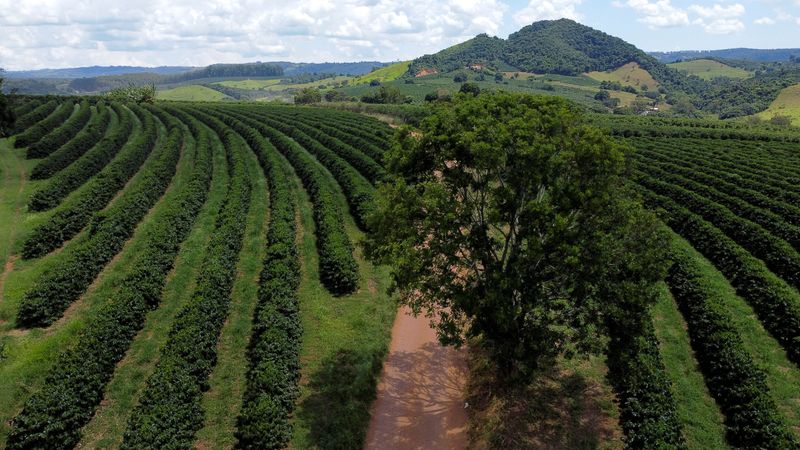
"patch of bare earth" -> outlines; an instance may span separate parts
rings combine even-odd
[[[467,415],[464,398],[467,376],[467,362],[466,351],[442,346],[438,343],[436,334],[425,317],[415,317],[404,307],[399,311],[393,327],[390,348],[379,382],[377,398],[373,405],[367,438],[366,449],[394,450],[423,449],[457,450],[467,448]]]

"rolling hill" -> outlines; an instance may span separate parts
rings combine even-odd
[[[630,63],[635,63],[639,69],[645,71],[662,86],[669,89],[693,92],[702,89],[696,81],[667,66],[633,45],[621,39],[568,19],[550,21],[539,21],[512,33],[507,40],[482,34],[474,38],[431,55],[426,55],[415,60],[410,64],[407,76],[417,76],[469,68],[476,70],[517,71],[541,74],[553,74],[574,76],[589,72],[613,72]]]
[[[793,56],[800,56],[800,49],[796,48],[782,49],[762,49],[740,48],[732,48],[734,49],[710,50],[694,50],[667,52],[649,52],[649,54],[658,60],[665,63],[670,63],[684,60],[706,58],[719,58],[741,60],[763,62],[776,62],[787,61]]]
[[[721,77],[743,79],[752,76],[752,73],[744,69],[728,65],[716,60],[710,59],[697,59],[695,60],[678,62],[668,64],[668,66],[678,70],[689,75],[695,75],[705,80],[709,80]]]

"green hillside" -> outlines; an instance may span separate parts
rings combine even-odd
[[[382,82],[391,81],[399,78],[407,72],[411,61],[403,61],[383,67],[367,74],[354,78],[352,84],[359,84],[368,83],[373,80],[377,80]]]
[[[772,103],[768,109],[759,114],[759,117],[768,120],[775,116],[791,116],[793,125],[800,125],[800,83],[784,89],[783,89],[778,96]]]
[[[157,98],[161,100],[186,101],[213,101],[232,100],[232,98],[222,93],[204,86],[196,85],[189,85],[161,91],[158,91]]]
[[[668,64],[668,66],[688,75],[695,75],[705,80],[709,80],[720,77],[735,78],[741,79],[751,77],[752,73],[746,70],[728,65],[715,60],[707,59],[698,59],[696,60],[686,61]]]

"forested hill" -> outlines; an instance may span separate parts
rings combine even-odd
[[[434,72],[448,72],[460,68],[481,66],[502,71],[519,71],[568,75],[578,75],[586,72],[612,70],[634,61],[647,70],[663,85],[675,89],[692,91],[691,82],[685,76],[669,68],[633,45],[623,40],[568,19],[559,20],[536,22],[512,34],[505,40],[483,34],[465,42],[431,55],[426,55],[413,61],[409,68],[408,76]]]

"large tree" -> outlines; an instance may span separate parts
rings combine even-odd
[[[15,117],[7,97],[3,91],[3,85],[4,79],[2,76],[4,70],[0,67],[0,137],[9,136],[12,132],[13,126],[15,121]]]
[[[368,255],[377,262],[392,264],[395,287],[402,303],[434,317],[441,342],[458,345],[471,337],[480,337],[507,375],[528,373],[562,355],[603,351],[610,326],[636,332],[648,317],[647,310],[656,297],[656,283],[665,276],[663,236],[656,219],[645,211],[626,186],[626,154],[629,149],[586,123],[578,107],[559,98],[502,93],[458,96],[450,103],[436,107],[432,115],[421,123],[420,130],[402,129],[385,159],[393,178],[378,189],[376,210],[368,220],[372,232],[364,244]]]

